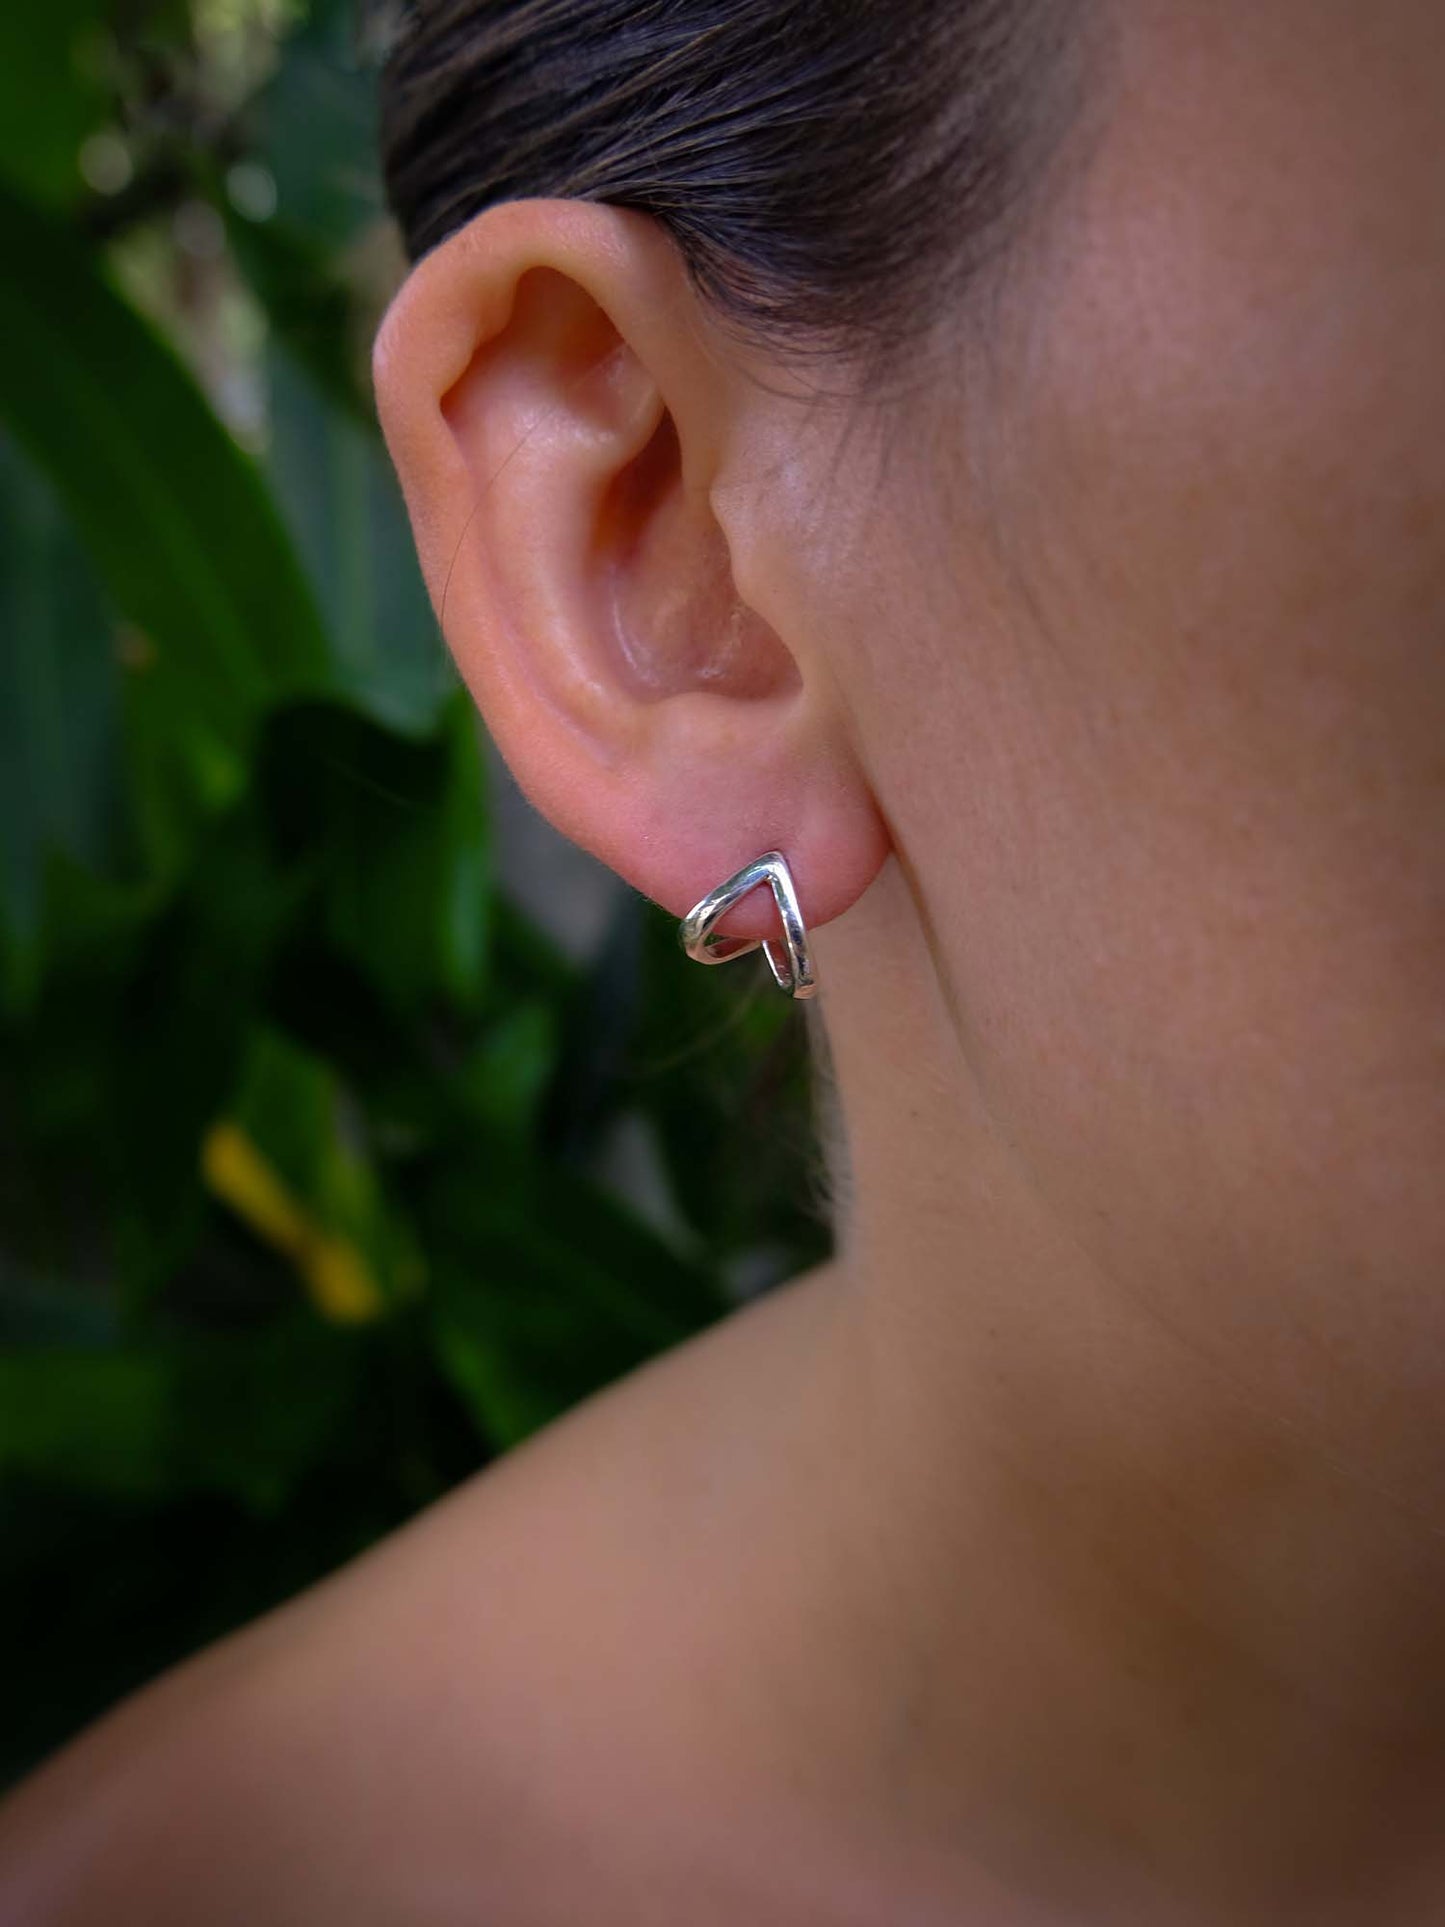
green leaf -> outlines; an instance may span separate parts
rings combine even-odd
[[[278,191],[277,216],[290,229],[336,251],[385,212],[378,176],[375,75],[356,38],[359,13],[354,0],[312,0],[305,23],[286,41],[277,74],[255,104],[259,131],[256,151],[271,169]]]
[[[522,1140],[535,1131],[542,1102],[556,1066],[560,1025],[554,1008],[535,998],[511,1005],[489,1026],[461,1067],[459,1080],[470,1106],[489,1128]]]
[[[15,1008],[33,995],[41,967],[40,928],[45,865],[59,853],[96,871],[120,872],[131,853],[131,815],[120,744],[120,681],[113,614],[53,490],[4,431],[0,433],[0,634],[6,639],[0,650],[0,1007]]]
[[[721,1288],[709,1272],[681,1258],[621,1205],[570,1173],[494,1150],[483,1159],[478,1145],[469,1160],[458,1160],[430,1191],[423,1208],[424,1235],[433,1254],[433,1301],[440,1358],[486,1435],[499,1448],[509,1446],[646,1359],[701,1329],[727,1307]]]
[[[384,1193],[366,1139],[362,1115],[329,1066],[271,1028],[259,1028],[251,1037],[239,1088],[207,1142],[207,1172],[213,1190],[292,1264],[320,1312],[338,1322],[365,1322],[421,1288],[424,1265],[409,1225]]]
[[[254,817],[243,811],[220,819],[198,842],[194,869],[168,902],[132,903],[59,868],[46,932],[52,957],[41,996],[6,1047],[16,1078],[15,1127],[21,1171],[38,1194],[63,1195],[66,1170],[99,1172],[106,1208],[90,1237],[106,1251],[132,1312],[155,1298],[196,1243],[205,1206],[198,1163],[202,1136],[231,1090],[274,949],[297,904],[297,884],[273,868]],[[31,1237],[26,1248],[44,1258]]]
[[[355,1342],[298,1317],[255,1336],[182,1341],[108,1352],[44,1348],[0,1352],[0,1476],[43,1476],[114,1494],[155,1497],[194,1491],[222,1491],[261,1511],[274,1509],[326,1447],[355,1380],[359,1357]]]
[[[271,435],[264,465],[329,628],[338,683],[349,699],[376,719],[409,734],[431,733],[458,683],[427,596],[398,483],[373,421],[339,404],[293,356],[275,350],[266,358],[271,387]]]
[[[373,424],[371,394],[362,351],[361,320],[352,288],[329,253],[276,218],[257,220],[239,212],[213,170],[209,177],[212,198],[225,219],[232,255],[263,307],[278,341],[325,399],[355,421]],[[272,436],[290,420],[288,409],[273,410]]]
[[[267,735],[260,785],[280,849],[314,866],[329,942],[399,1009],[418,1011],[440,996],[463,1010],[475,1006],[483,989],[490,902],[490,864],[484,776],[473,709],[463,691],[455,693],[444,709],[440,731],[432,740],[411,741],[336,706],[304,706],[279,714]]]
[[[245,1361],[217,1382],[212,1364],[197,1372],[177,1405],[172,1450],[157,1455],[161,1489],[118,1491],[102,1456],[96,1483],[10,1467],[0,1478],[0,1648],[9,1658],[0,1731],[0,1785],[14,1777],[161,1669],[296,1593],[351,1558],[478,1466],[475,1435],[420,1343],[422,1332],[403,1320],[360,1334],[287,1331],[275,1355],[238,1343]],[[237,1488],[231,1451],[216,1452],[218,1429],[246,1453],[251,1434],[272,1475],[257,1488],[247,1476]],[[210,1425],[210,1445],[195,1440],[194,1423]],[[296,1427],[288,1445],[273,1428]]]
[[[0,250],[25,271],[0,277],[0,416],[53,483],[118,611],[128,620],[126,714],[141,782],[135,804],[146,854],[153,867],[169,871],[181,860],[199,821],[238,794],[246,779],[246,751],[258,713],[285,695],[332,686],[329,650],[315,602],[255,464],[229,437],[178,358],[106,281],[78,238],[9,191],[0,188]]]
[[[75,200],[83,185],[78,163],[80,145],[104,112],[105,94],[97,76],[98,33],[106,10],[105,0],[45,0],[43,5],[13,0],[0,11],[0,174],[36,198],[61,207]]]
[[[71,1352],[33,1349],[0,1355],[0,1471],[44,1471],[121,1491],[149,1490],[165,1477],[167,1369],[162,1357],[104,1352]]]

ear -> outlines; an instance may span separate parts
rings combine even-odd
[[[742,865],[772,847],[787,855],[810,927],[835,918],[861,894],[884,859],[889,842],[853,748],[834,680],[815,648],[768,620],[790,603],[773,577],[780,544],[751,539],[757,522],[738,508],[758,486],[747,465],[762,443],[759,412],[772,411],[769,461],[789,459],[775,414],[793,403],[744,374],[693,290],[676,246],[648,216],[603,204],[541,199],[503,203],[483,212],[420,260],[392,302],[376,338],[372,364],[379,416],[407,501],[424,575],[444,636],[502,754],[531,801],[563,831],[677,916]],[[776,934],[776,911],[765,889],[735,908],[724,931],[744,938]]]

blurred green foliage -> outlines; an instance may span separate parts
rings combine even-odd
[[[339,0],[50,0],[0,12],[0,1184],[0,1643],[6,1656],[0,1774],[13,1775],[156,1669],[309,1582],[593,1389],[715,1318],[737,1292],[821,1257],[798,1018],[775,994],[684,963],[668,919],[625,891],[595,956],[578,959],[529,922],[498,880],[484,745],[442,650],[371,410],[366,349],[400,266],[374,171],[374,46]],[[664,1208],[603,1178],[624,1131],[652,1145]]]

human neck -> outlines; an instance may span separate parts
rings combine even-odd
[[[995,1121],[968,1066],[901,873],[892,865],[824,959],[829,1034],[857,1191],[835,1277],[836,1316],[818,1404],[849,1442],[835,1505],[856,1558],[828,1578],[856,1590],[859,1650],[845,1682],[850,1703],[837,1774],[925,1841],[949,1840],[1084,1920],[1405,1923],[1440,1916],[1419,1901],[1420,1883],[1445,1912],[1445,1855],[1439,1851],[1445,1753],[1445,1532],[1327,1454],[1231,1378],[1228,1361],[1172,1334],[1151,1310],[1146,1281],[1110,1276],[1050,1208]]]

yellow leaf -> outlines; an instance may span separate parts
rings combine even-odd
[[[202,1174],[210,1190],[233,1210],[265,1242],[294,1257],[306,1243],[311,1229],[305,1212],[244,1132],[232,1122],[222,1120],[211,1127],[202,1144]]]
[[[384,1299],[359,1248],[344,1238],[322,1234],[297,1257],[297,1264],[318,1309],[331,1321],[346,1324],[367,1322],[379,1316],[384,1308]]]
[[[209,1130],[202,1144],[201,1165],[207,1188],[241,1218],[256,1236],[291,1260],[319,1313],[333,1322],[347,1324],[366,1322],[382,1314],[385,1300],[361,1250],[349,1239],[328,1230],[307,1211],[239,1125],[222,1119]]]

